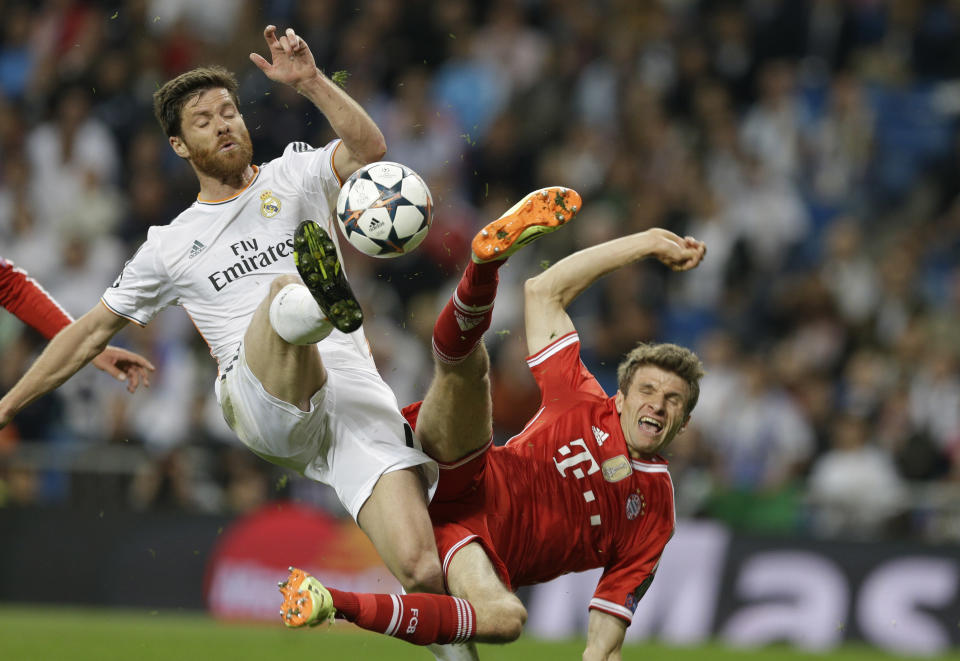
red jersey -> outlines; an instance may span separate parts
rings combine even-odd
[[[71,318],[36,281],[29,277],[25,271],[16,267],[10,262],[0,257],[0,305],[15,315],[22,321],[41,333],[46,339],[50,339],[61,330],[72,322]]]
[[[675,528],[673,487],[665,459],[639,460],[630,457],[612,396],[608,397],[579,359],[579,337],[570,332],[526,360],[542,392],[542,407],[519,434],[502,447],[488,446],[454,464],[442,465],[438,492],[430,508],[444,570],[456,549],[473,540],[483,544],[504,581],[512,588],[550,580],[562,574],[600,567],[605,569],[589,606],[631,622],[634,610],[652,580],[660,557]]]

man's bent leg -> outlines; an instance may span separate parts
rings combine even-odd
[[[323,586],[317,579],[292,566],[289,578],[278,585],[283,597],[281,617],[286,625],[293,628],[312,626],[337,618],[345,619],[364,629],[404,640],[419,645],[460,643],[472,639],[476,620],[472,606],[463,599],[444,595],[419,593],[415,594],[381,594],[349,592]]]
[[[447,567],[447,584],[451,595],[465,599],[473,606],[476,616],[476,632],[473,639],[479,642],[492,643],[507,643],[516,640],[521,634],[527,618],[527,612],[520,599],[504,585],[484,549],[478,542],[472,542],[464,546],[454,554]]]
[[[431,522],[427,510],[427,502],[424,482],[419,468],[411,467],[386,473],[381,476],[357,516],[358,524],[371,540],[383,561],[407,592],[427,592],[440,594],[444,592],[442,573]]]
[[[275,298],[290,284],[304,286],[296,275],[278,276],[271,284],[269,293],[256,310],[244,337],[245,357],[250,370],[268,393],[305,411],[310,410],[310,398],[326,383],[326,374],[315,344],[293,345],[282,338],[274,329],[270,319],[270,310]]]
[[[290,627],[312,626],[334,617],[343,618],[365,629],[402,639],[418,645],[461,643],[473,640],[490,643],[507,643],[515,640],[521,635],[527,614],[522,602],[503,584],[483,548],[477,542],[466,545],[454,555],[448,568],[447,576],[452,596],[432,594],[410,594],[396,595],[347,592],[324,586],[315,578],[293,567],[289,579],[280,583],[280,590],[284,597],[281,618]],[[467,660],[476,658],[475,647],[460,648]]]
[[[498,283],[498,270],[508,257],[524,246],[564,225],[575,216],[581,205],[581,197],[570,188],[548,187],[528,194],[499,218],[485,226],[472,240],[472,256],[455,291],[439,315],[434,328],[432,341],[436,367],[434,379],[419,412],[417,432],[425,451],[438,461],[452,462],[487,444],[492,434],[489,371],[489,359],[480,339],[489,327]]]

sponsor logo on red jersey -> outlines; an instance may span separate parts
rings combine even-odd
[[[603,462],[601,469],[605,481],[613,483],[618,482],[630,476],[633,471],[629,461],[625,455],[619,455]]]

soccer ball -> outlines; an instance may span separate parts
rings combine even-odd
[[[337,218],[344,237],[358,250],[373,257],[390,258],[405,254],[415,249],[426,238],[432,219],[432,197],[426,184],[416,172],[397,162],[379,161],[363,166],[350,176],[339,193],[337,204]]]

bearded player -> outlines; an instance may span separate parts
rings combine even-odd
[[[219,66],[188,71],[163,85],[154,95],[154,110],[174,152],[191,164],[201,188],[197,200],[167,226],[150,228],[146,240],[93,309],[57,336],[18,384],[0,402],[0,427],[36,397],[57,387],[101,351],[108,340],[129,322],[145,326],[167,305],[182,305],[210,347],[219,367],[215,388],[225,419],[245,444],[261,457],[333,486],[343,504],[371,540],[385,563],[408,591],[443,591],[442,574],[426,505],[436,481],[437,465],[422,453],[391,392],[377,372],[361,327],[362,314],[341,269],[333,227],[333,211],[342,182],[359,167],[382,158],[386,150],[383,135],[364,110],[318,69],[307,45],[291,28],[280,36],[272,24],[263,31],[272,62],[255,53],[249,57],[271,80],[291,86],[321,109],[339,138],[319,150],[299,141],[289,144],[281,156],[258,167],[252,164],[251,141],[240,110],[235,76]],[[452,606],[437,616],[456,622],[465,616]]]
[[[509,643],[520,635],[527,613],[513,591],[520,586],[546,581],[565,573],[601,567],[604,571],[591,601],[585,659],[619,659],[625,633],[638,603],[652,581],[661,555],[675,527],[673,489],[663,451],[686,426],[698,398],[703,366],[693,352],[673,344],[641,344],[627,355],[618,368],[618,392],[609,398],[579,359],[580,340],[565,308],[594,281],[613,270],[645,258],[655,258],[678,272],[696,267],[705,255],[705,244],[658,228],[627,236],[572,254],[525,283],[525,326],[529,366],[542,392],[542,406],[522,431],[503,447],[493,447],[489,360],[480,336],[489,327],[500,268],[505,258],[530,241],[561,225],[580,204],[579,196],[569,189],[557,188],[533,192],[500,219],[485,227],[472,242],[473,258],[434,328],[435,377],[423,402],[404,409],[428,453],[441,465],[440,485],[430,509],[449,594],[469,600],[476,612],[476,641]],[[311,625],[337,615],[370,630],[386,633],[423,626],[422,617],[406,608],[398,595],[355,594],[326,588],[302,570],[294,570],[282,589],[288,610],[281,615],[289,626]],[[475,650],[467,650],[463,658],[475,657]]]

